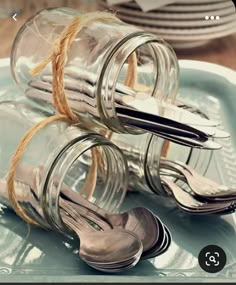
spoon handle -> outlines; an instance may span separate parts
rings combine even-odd
[[[71,190],[68,186],[64,185],[62,185],[61,193],[68,199],[72,202],[80,206],[87,208],[87,209],[92,211],[105,219],[108,213],[104,210],[83,198],[80,194],[76,192]]]
[[[100,228],[103,230],[113,229],[113,225],[111,225],[108,219],[104,219],[103,217],[89,209],[78,204],[72,203],[74,202],[67,201],[67,203],[73,207],[82,217],[91,221],[95,224]]]
[[[77,230],[76,233],[78,233],[83,230],[84,231],[90,231],[95,229],[85,221],[82,217],[72,206],[62,199],[60,199],[59,205],[60,203],[61,212],[63,217],[67,219],[64,220],[63,218],[63,222],[66,223],[70,220],[73,222],[74,222],[74,226],[75,226]]]
[[[162,158],[161,164],[165,167],[170,168],[180,174],[184,176],[186,181],[187,181],[188,185],[195,194],[205,197],[213,197],[211,198],[218,197],[227,197],[231,196],[232,200],[235,199],[236,195],[236,191],[235,191],[224,185],[220,185],[220,184],[208,178],[203,176],[198,173],[191,167],[180,162],[176,161],[171,161],[163,159]]]
[[[67,211],[63,210],[61,210],[61,216],[63,220],[64,223],[74,232],[75,232],[75,234],[79,237],[80,241],[83,235],[82,229],[79,226],[78,228],[78,224],[76,224],[74,219],[68,215]]]

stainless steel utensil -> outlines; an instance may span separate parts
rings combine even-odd
[[[83,219],[77,216],[75,221],[68,211],[67,207],[66,202],[62,201],[61,200],[60,205],[62,207],[61,211],[61,215],[64,223],[69,227],[79,236],[80,240],[80,255],[81,259],[85,261],[90,266],[102,271],[109,272],[115,272],[122,271],[132,267],[136,265],[139,260],[141,256],[143,249],[141,241],[137,238],[135,234],[126,230],[120,229],[113,229],[104,231],[100,231],[89,229],[85,227],[85,223]]]
[[[197,148],[217,149],[221,146],[215,143],[207,145],[201,142],[206,142],[211,137],[229,137],[227,133],[218,131],[215,127],[218,123],[206,119],[171,104],[156,99],[152,97],[148,97],[144,93],[138,92],[121,84],[117,84],[116,90],[114,94],[116,113],[122,123],[129,126],[151,132],[162,137],[184,145]],[[76,75],[70,72],[65,73],[65,88],[69,103],[74,112],[79,114],[88,112],[97,118],[96,105],[96,100],[94,100],[95,89],[94,84],[95,76],[85,71],[83,76],[80,71]],[[28,97],[52,103],[52,75],[45,75],[39,80],[34,80],[29,83],[30,88],[25,92]],[[186,137],[192,139],[186,141]],[[35,92],[36,88],[40,92]]]
[[[206,199],[223,200],[225,201],[230,200],[236,200],[236,191],[224,185],[221,185],[210,179],[199,174],[191,167],[180,162],[167,160],[168,159],[162,159],[161,162],[161,166],[167,167],[173,170],[183,176],[183,178],[188,184],[191,189],[195,194],[200,196]]]
[[[179,207],[184,210],[192,213],[207,214],[219,212],[225,211],[223,210],[227,209],[231,209],[231,211],[233,206],[234,208],[234,202],[223,201],[219,202],[212,202],[202,201],[198,199],[189,193],[188,193],[171,180],[164,177],[162,177],[161,180],[163,184],[163,187],[168,188],[169,193],[172,193]]]
[[[84,199],[80,194],[72,191],[68,191],[68,189],[62,186],[62,196],[66,197],[64,199],[68,199],[67,204],[74,208],[78,213],[87,219],[92,221],[98,225],[104,230],[118,228],[125,229],[134,232],[138,238],[142,241],[143,247],[144,252],[148,250],[153,247],[157,240],[159,235],[159,228],[157,223],[156,218],[152,212],[145,208],[140,207],[131,209],[123,213],[119,214],[113,214],[108,212]]]
[[[161,221],[158,217],[156,217],[159,228],[159,237],[155,245],[150,249],[142,254],[141,258],[144,259],[146,259],[153,258],[162,254],[167,251],[171,243],[171,235],[168,229]]]

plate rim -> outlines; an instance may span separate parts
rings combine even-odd
[[[202,19],[203,15],[206,16],[206,12],[207,13],[211,12],[209,10],[201,11],[181,11],[183,12],[175,11],[177,12],[171,11],[164,11],[160,9],[161,10],[152,10],[148,12],[147,13],[139,10],[134,10],[130,8],[123,5],[119,5],[109,6],[105,4],[104,0],[98,0],[98,4],[104,9],[113,8],[119,13],[119,12],[127,15],[140,17],[145,18],[149,18],[151,14],[151,18],[156,19],[169,19],[165,16],[167,15],[171,15],[171,16],[175,15],[174,19],[180,21],[186,19],[186,14],[189,14],[193,17],[187,17],[190,19],[198,20]],[[232,10],[232,14],[234,14],[233,10],[234,6],[233,5],[229,5],[224,7],[220,7],[219,9],[214,9],[211,11],[212,15],[217,17],[218,13],[222,14],[218,16],[226,15],[225,10],[233,9]]]
[[[206,34],[194,34],[196,35],[188,34],[177,35],[173,34],[161,33],[158,29],[150,27],[144,26],[139,25],[138,27],[145,31],[156,34],[161,38],[172,41],[180,41],[184,42],[193,41],[208,40],[206,39],[211,40],[227,36],[231,35],[235,33],[236,33],[236,25],[231,27],[230,29],[226,29],[221,31],[222,32],[213,32]]]
[[[200,71],[205,71],[211,73],[213,73],[221,77],[227,78],[228,81],[230,81],[230,83],[236,85],[236,70],[230,68],[222,65],[205,61],[193,60],[185,59],[181,59],[179,60],[178,60],[180,67],[180,69],[192,69]]]
[[[157,9],[151,10],[152,11],[158,11],[156,10],[163,11],[170,11],[168,12],[174,11],[178,11],[176,12],[183,11],[192,11],[191,4],[189,5],[185,4],[185,5],[182,4],[178,5],[172,4],[170,5],[164,6]],[[213,3],[209,3],[205,4],[201,3],[198,5],[195,4],[195,8],[199,9],[201,9],[196,11],[211,11],[212,9],[219,10],[217,9],[222,9],[223,4],[228,2],[225,2],[227,1],[220,3],[221,2]],[[140,9],[140,7],[135,3],[129,2],[118,5],[113,5],[111,6],[107,5],[106,0],[97,0],[102,3],[103,3],[103,7],[105,4],[107,8],[119,7],[120,5],[123,7],[133,8]],[[221,7],[219,8],[213,8],[209,6],[217,7]],[[206,6],[208,10],[204,10],[206,9]],[[229,1],[228,4],[229,6],[229,2],[231,4]]]
[[[173,13],[167,12],[156,12],[144,13],[140,11],[136,11],[129,9],[127,9],[120,7],[117,8],[117,13],[124,14],[128,16],[139,17],[141,17],[145,19],[165,20],[178,21],[183,21],[187,19],[192,21],[203,20],[209,11],[186,13],[182,12],[176,13],[178,12],[171,12]],[[225,17],[229,15],[235,14],[235,13],[231,7],[219,10],[215,10],[211,12],[211,16],[218,16]],[[231,10],[230,13],[228,13],[230,9]],[[172,17],[171,19],[168,17]]]
[[[10,64],[10,58],[8,57],[3,57],[5,58],[1,58],[0,61],[0,68],[9,66]]]
[[[126,19],[127,22],[140,24],[147,25],[151,27],[155,27],[159,28],[160,26],[163,28],[169,29],[173,28],[180,29],[205,29],[209,28],[213,29],[213,28],[218,26],[222,26],[228,23],[235,21],[236,17],[235,18],[235,13],[233,14],[229,14],[224,16],[220,16],[222,20],[208,20],[208,21],[204,18],[196,20],[191,20],[185,21],[184,19],[180,20],[175,20],[169,19],[171,20],[163,19],[157,19],[145,17],[139,17],[135,15],[129,15],[122,12],[117,11],[119,19]]]

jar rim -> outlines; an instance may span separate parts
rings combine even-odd
[[[158,137],[154,135],[150,135],[147,145],[144,161],[144,167],[146,183],[152,191],[158,194],[162,193],[166,196],[166,192],[164,189],[161,181],[160,170],[160,165],[161,155],[166,142],[169,142],[170,145],[175,145],[178,147],[180,146],[163,138]],[[213,155],[213,151],[209,150],[205,150],[194,148],[188,147],[189,151],[187,155],[186,160],[182,162],[189,165],[198,171],[203,175],[205,175],[208,169]],[[153,147],[155,148],[155,152],[152,151]],[[155,162],[155,166],[153,168],[153,162]]]
[[[170,58],[165,61],[168,71],[172,63],[177,74],[175,74],[176,79],[172,87],[168,89],[169,95],[176,97],[179,85],[178,81],[179,73],[179,67],[177,58],[174,51],[170,45],[162,39],[155,35],[143,31],[139,31],[127,35],[114,46],[107,54],[103,62],[101,71],[99,76],[96,90],[97,104],[104,123],[112,130],[118,132],[134,134],[141,134],[142,132],[138,129],[135,130],[123,125],[117,115],[115,107],[115,100],[114,96],[118,78],[125,63],[132,53],[144,45],[157,43],[160,44],[169,52]],[[158,78],[160,75],[156,73],[152,96],[156,89]],[[114,64],[118,54],[122,57],[119,64]],[[155,66],[157,66],[158,58],[157,47],[155,53]],[[113,76],[111,79],[111,69]],[[110,86],[110,82],[112,82],[112,86]],[[151,46],[152,50],[155,47]]]
[[[113,211],[117,211],[122,203],[126,193],[128,183],[127,170],[128,168],[127,163],[120,149],[111,142],[99,134],[92,132],[75,138],[68,143],[62,148],[60,150],[58,154],[51,163],[50,169],[45,176],[43,183],[43,191],[41,204],[45,218],[51,227],[63,232],[72,232],[64,223],[61,217],[59,204],[60,188],[63,182],[67,172],[76,161],[87,151],[98,146],[102,148],[105,147],[110,150],[111,159],[114,158],[117,166],[117,171],[116,175],[117,179],[116,184],[112,180],[113,186],[107,191],[111,191],[111,194],[119,192],[119,201],[116,201]],[[61,166],[68,163],[68,165],[64,171]],[[54,177],[59,177],[59,181],[55,184]],[[111,198],[109,194],[107,199]],[[124,167],[120,168],[120,164]],[[118,165],[118,161],[122,162],[119,164]]]

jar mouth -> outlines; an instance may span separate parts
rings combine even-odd
[[[138,134],[143,133],[138,129],[131,128],[118,118],[116,109],[117,105],[117,97],[122,100],[122,94],[118,88],[118,84],[125,86],[124,74],[128,71],[128,61],[135,52],[137,58],[136,75],[137,73],[135,87],[125,88],[125,91],[130,93],[129,96],[134,98],[137,94],[144,93],[162,100],[174,100],[177,94],[179,85],[178,84],[179,70],[178,61],[174,51],[168,43],[154,35],[141,31],[128,35],[115,45],[115,46],[107,55],[102,65],[103,67],[101,70],[96,90],[98,107],[103,121],[108,127],[114,131],[123,133]]]
[[[46,219],[50,226],[55,229],[62,232],[71,232],[70,228],[66,226],[61,217],[59,204],[61,192],[65,186],[68,191],[75,191],[91,202],[102,208],[111,212],[117,212],[122,204],[126,193],[128,181],[127,176],[127,165],[122,153],[116,146],[100,135],[95,133],[91,133],[86,135],[75,138],[62,148],[52,163],[49,171],[45,177],[43,192],[42,208]],[[84,189],[83,187],[89,177],[89,172],[92,162],[91,151],[96,149],[101,154],[99,167],[99,161],[93,177],[96,180],[94,189],[91,190],[92,181],[88,181],[90,190],[83,193],[79,193]]]

